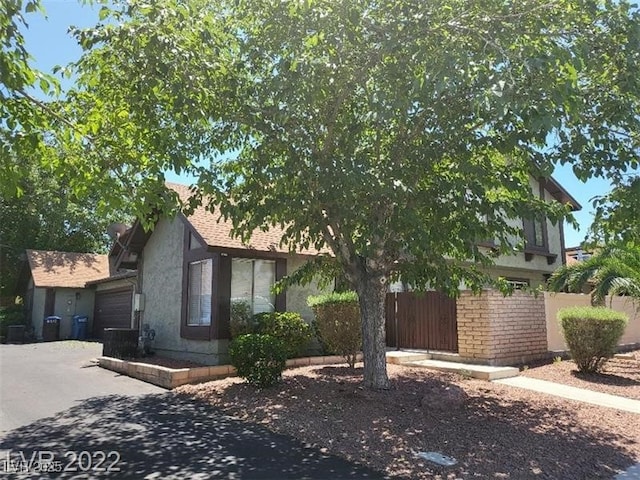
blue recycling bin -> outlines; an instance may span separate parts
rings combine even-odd
[[[88,318],[87,316],[79,315],[74,315],[72,318],[73,322],[72,323],[72,338],[78,340],[83,340],[87,338]]]

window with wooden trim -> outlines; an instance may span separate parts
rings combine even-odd
[[[526,245],[526,249],[532,250],[548,251],[548,240],[546,219],[535,218],[531,219],[523,219],[523,229]],[[540,182],[538,196],[544,200],[544,188]]]
[[[188,264],[188,294],[187,317],[187,326],[207,326],[211,325],[212,313],[212,287],[213,265],[212,259],[197,260]]]
[[[271,293],[271,289],[276,281],[276,261],[272,260],[233,258],[231,268],[231,301],[246,301],[251,307],[253,313],[271,312],[275,310],[276,299],[275,295]]]

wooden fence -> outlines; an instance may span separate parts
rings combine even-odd
[[[386,299],[386,338],[388,347],[420,349],[457,352],[458,346],[456,311],[456,300],[437,292],[427,292],[420,294],[409,292],[389,293]]]

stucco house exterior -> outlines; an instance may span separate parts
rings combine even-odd
[[[122,239],[122,249],[116,253],[116,268],[136,266],[138,274],[135,294],[139,297],[137,317],[140,325],[147,324],[155,331],[154,350],[163,355],[213,365],[225,362],[230,334],[230,309],[232,300],[248,301],[255,313],[266,311],[295,311],[308,321],[312,321],[312,313],[306,303],[307,296],[322,292],[317,284],[291,288],[279,295],[271,295],[270,288],[277,280],[294,271],[318,252],[306,251],[293,255],[279,246],[281,233],[278,229],[255,231],[248,245],[231,236],[231,223],[220,219],[200,206],[188,217],[180,213],[175,218],[161,218],[151,232],[146,232],[138,222]],[[191,195],[187,186],[168,184],[184,201]]]
[[[26,250],[29,275],[25,298],[25,305],[28,317],[31,321],[35,338],[42,339],[43,318],[53,315],[61,317],[60,332],[60,338],[65,339],[71,337],[72,321],[73,315],[84,315],[92,317],[94,308],[94,291],[86,286],[86,282],[109,276],[109,265],[107,255],[35,250]]]
[[[274,228],[266,232],[255,231],[247,245],[231,235],[232,224],[199,206],[189,217],[179,213],[175,218],[160,218],[152,231],[145,231],[138,222],[121,237],[110,253],[112,270],[137,268],[137,275],[131,296],[136,299],[132,314],[133,329],[146,324],[156,332],[154,348],[159,354],[213,365],[227,362],[231,302],[237,299],[249,301],[255,313],[268,310],[299,312],[309,322],[313,316],[306,303],[307,296],[321,292],[317,284],[289,288],[285,293],[275,296],[271,294],[270,287],[283,276],[294,271],[319,252],[307,251],[292,254],[279,246],[282,232]],[[539,286],[564,260],[564,236],[562,223],[515,220],[523,223],[527,243],[524,251],[514,251],[514,255],[498,257],[489,273],[494,276],[501,276],[517,285]],[[457,302],[454,330],[459,340],[456,350],[463,358],[495,364],[495,354],[477,351],[472,331],[493,332],[498,321],[503,322],[511,307],[504,304],[496,292],[488,291],[487,296],[479,300],[465,292]],[[532,188],[548,201],[568,202],[575,210],[581,207],[554,179],[540,180],[531,179]],[[190,189],[184,185],[168,184],[185,202],[191,195]],[[521,342],[535,344],[534,355],[546,350],[546,341],[537,345],[538,338],[523,338]],[[544,304],[541,318],[521,318],[526,329],[531,322],[544,324]],[[523,312],[530,311],[530,299],[521,298]],[[510,352],[506,359],[521,358],[520,352]],[[520,335],[516,328],[511,337]],[[546,335],[543,327],[540,338]],[[476,316],[478,307],[483,312]],[[492,248],[489,243],[482,248]]]

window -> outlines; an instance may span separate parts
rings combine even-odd
[[[211,325],[212,311],[212,279],[213,265],[212,258],[200,261],[190,262],[188,266],[188,291],[187,326],[207,326]]]
[[[506,283],[510,286],[515,290],[522,290],[530,286],[530,283],[528,279],[520,279],[506,278]]]
[[[524,219],[523,224],[524,235],[527,249],[531,249],[544,251],[548,251],[547,238],[547,232],[546,219],[535,218],[533,219]],[[540,184],[539,191],[539,198],[544,198],[544,189],[541,182]]]
[[[231,272],[231,300],[245,300],[251,305],[253,313],[270,312],[275,310],[276,297],[271,292],[271,288],[274,284],[276,280],[276,262],[271,260],[246,259],[240,258],[233,258]]]

